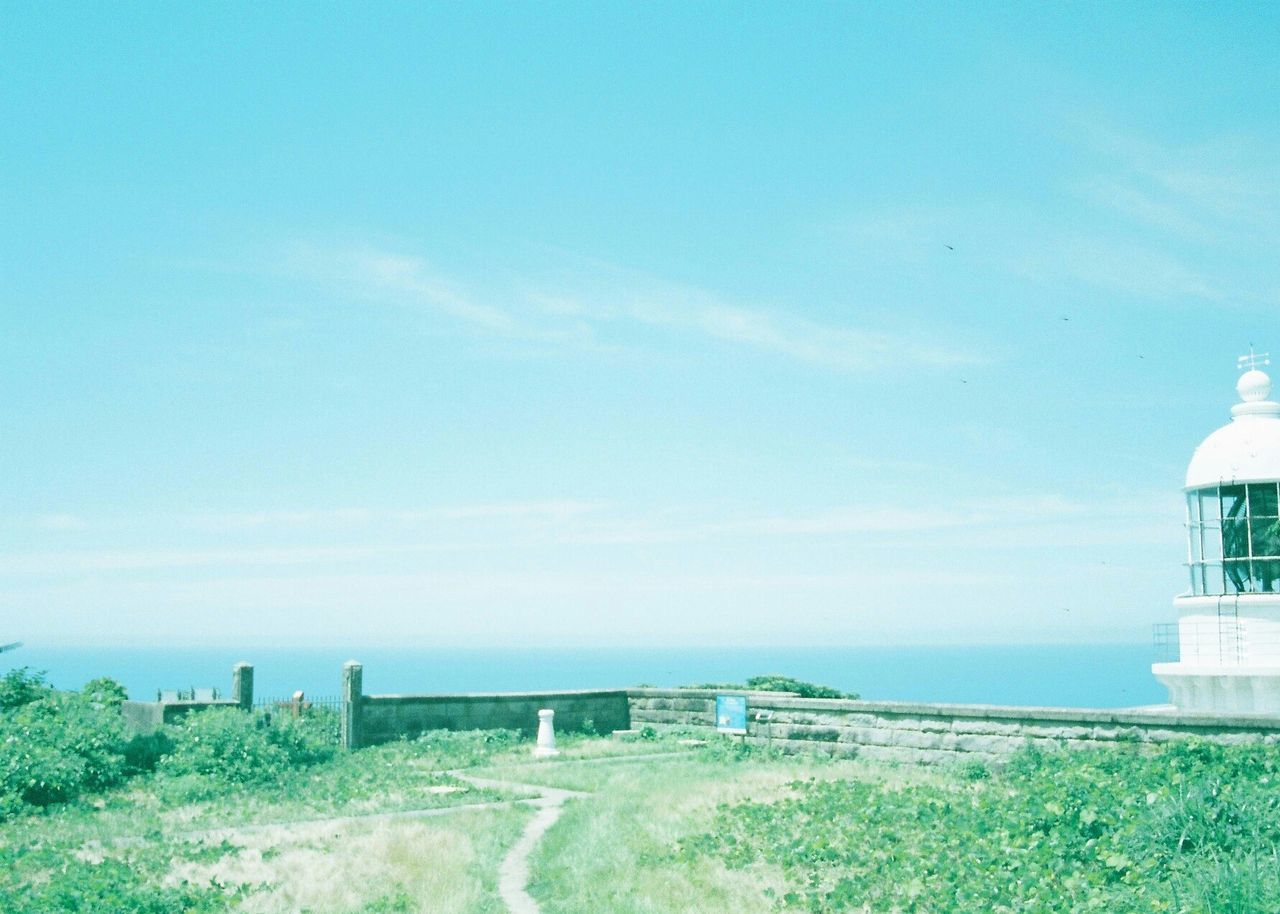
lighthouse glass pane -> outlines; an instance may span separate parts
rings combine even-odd
[[[1202,538],[1201,533],[1201,528],[1198,526],[1192,526],[1189,531],[1190,553],[1190,561],[1194,564],[1203,560],[1203,555],[1201,545]]]
[[[1224,593],[1222,565],[1208,564],[1203,567],[1202,584],[1199,593],[1204,594],[1215,595]]]
[[[1201,518],[1204,523],[1216,522],[1221,518],[1219,497],[1216,488],[1199,490],[1200,500]]]
[[[1257,585],[1256,591],[1266,593],[1273,593],[1280,592],[1280,561],[1274,560],[1264,560],[1253,562],[1254,576]]]
[[[1188,522],[1193,526],[1201,522],[1200,511],[1200,498],[1198,493],[1193,492],[1188,494]]]
[[[1230,594],[1249,592],[1249,565],[1247,559],[1239,561],[1228,560],[1224,565],[1225,587],[1224,592]]]
[[[1247,558],[1249,554],[1249,547],[1247,522],[1243,517],[1238,519],[1224,518],[1222,529],[1222,541],[1224,554],[1227,559],[1238,558]]]
[[[1203,557],[1206,562],[1221,562],[1223,557],[1222,550],[1221,530],[1216,527],[1207,527],[1202,530]]]
[[[1280,502],[1277,498],[1277,488],[1275,483],[1254,483],[1248,485],[1248,508],[1250,517],[1267,517],[1274,518],[1280,515]]]
[[[1274,518],[1253,518],[1250,523],[1251,529],[1251,548],[1253,557],[1280,557],[1280,521]]]
[[[1222,514],[1223,519],[1245,518],[1245,485],[1234,485],[1232,486],[1223,486],[1219,488]]]

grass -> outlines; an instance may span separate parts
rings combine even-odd
[[[572,755],[549,764],[500,767],[485,774],[589,792],[591,797],[568,802],[563,816],[537,848],[532,859],[531,893],[548,914],[591,914],[696,911],[707,914],[774,911],[774,897],[788,889],[787,875],[780,867],[764,862],[734,870],[718,860],[682,858],[674,852],[685,835],[710,827],[720,807],[749,800],[772,801],[793,795],[795,782],[810,779],[865,779],[883,783],[933,783],[941,774],[927,769],[894,769],[857,762],[756,753],[740,757],[733,743],[716,739],[701,747],[684,746],[669,737],[643,747],[649,752],[666,752],[663,757],[639,758],[634,745],[605,757],[607,764],[582,763]]]
[[[202,914],[232,910],[324,914],[355,912],[500,912],[496,892],[497,865],[532,813],[524,807],[471,808],[435,818],[387,818],[387,814],[435,810],[507,799],[508,793],[473,788],[441,770],[518,757],[528,751],[509,734],[432,734],[418,741],[397,743],[337,756],[327,762],[286,773],[268,784],[228,785],[208,776],[155,774],[132,779],[125,787],[0,822],[0,909],[7,914],[51,914],[86,911],[101,914]]]
[[[498,914],[505,910],[497,896],[496,863],[520,834],[532,812],[523,807],[462,811],[444,820],[349,821],[322,829],[288,826],[236,837],[222,855],[210,861],[188,861],[173,868],[166,878],[170,881],[261,887],[241,901],[237,909],[250,914],[346,914],[350,912],[427,912],[442,914]]]
[[[573,801],[534,853],[531,891],[547,914],[640,914],[644,912],[931,912],[1049,914],[1100,911],[1110,914],[1274,914],[1280,910],[1280,751],[1274,746],[1224,747],[1192,740],[1158,747],[1022,755],[998,772],[979,765],[927,769],[754,755],[742,759],[724,742],[662,758],[585,765],[572,759],[539,767],[507,765],[503,775],[593,793]]]
[[[475,789],[447,772],[462,768],[478,778],[580,791],[533,851],[529,890],[546,914],[762,914],[782,911],[1055,914],[1094,910],[1114,914],[1273,914],[1280,909],[1280,750],[1273,746],[1224,747],[1191,741],[1162,747],[1020,756],[1004,769],[899,767],[813,757],[785,757],[717,737],[692,746],[675,735],[626,740],[564,736],[558,759],[533,761],[529,743],[504,734],[441,734],[342,755],[263,783],[230,786],[203,775],[145,775],[109,791],[0,822],[0,908],[7,914],[92,911],[96,914],[408,914],[412,912],[487,914],[504,910],[497,894],[498,866],[533,815],[532,807],[506,802],[524,790]]]

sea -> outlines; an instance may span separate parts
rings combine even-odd
[[[0,673],[21,666],[43,671],[58,688],[77,689],[90,679],[105,676],[123,683],[132,699],[154,699],[158,690],[215,687],[228,691],[233,663],[244,660],[255,666],[255,695],[260,698],[285,698],[298,689],[315,698],[338,695],[343,662],[354,659],[363,663],[364,694],[440,693],[557,690],[743,682],[749,676],[777,673],[859,694],[864,699],[1081,708],[1120,708],[1164,703],[1168,696],[1151,674],[1152,644],[1105,644],[944,646],[588,648],[523,650],[378,648],[311,649],[251,648],[87,648],[28,644],[0,655]]]

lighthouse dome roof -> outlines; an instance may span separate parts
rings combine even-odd
[[[1236,386],[1242,401],[1232,408],[1232,421],[1208,436],[1195,451],[1187,471],[1185,487],[1191,489],[1229,483],[1280,480],[1280,404],[1270,400],[1271,380],[1265,372],[1255,368],[1242,374]]]

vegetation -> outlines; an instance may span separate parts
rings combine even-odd
[[[748,678],[744,684],[709,683],[686,686],[686,688],[725,690],[743,690],[794,693],[803,698],[858,699],[859,693],[846,692],[827,686],[812,683],[777,674],[765,674]]]
[[[80,693],[57,692],[46,684],[42,675],[20,667],[0,677],[0,820],[31,807],[44,807],[76,798],[86,791],[99,791],[120,783],[128,773],[125,755],[126,743],[118,712],[124,691],[111,680],[94,680]]]
[[[1280,753],[1275,746],[1225,746],[1191,740],[1162,746],[1019,755],[1001,769],[977,763],[930,769],[787,756],[731,738],[649,729],[630,741],[565,735],[559,759],[534,763],[517,734],[504,731],[440,733],[351,753],[335,751],[328,721],[208,710],[144,739],[125,740],[118,712],[122,691],[110,680],[96,680],[77,693],[58,692],[26,668],[0,677],[0,894],[6,914],[281,912],[399,914],[421,910],[498,914],[497,867],[531,816],[530,807],[502,802],[535,784],[580,790],[532,857],[530,890],[547,914],[658,912],[975,912],[1153,914],[1272,914],[1280,908]],[[463,767],[512,791],[475,788],[450,772]]]
[[[169,728],[162,738],[168,743],[157,760],[158,771],[173,775],[203,775],[216,782],[235,784],[263,784],[277,781],[293,769],[309,767],[332,758],[338,748],[312,719],[284,717],[274,722],[261,713],[249,714],[235,708],[218,708],[186,716],[179,725]]]
[[[1127,749],[1054,754],[1024,753],[998,775],[970,767],[949,783],[896,786],[867,780],[807,781],[793,785],[794,795],[777,801],[749,801],[720,808],[707,830],[679,842],[679,860],[713,859],[735,869],[766,863],[786,873],[788,888],[775,894],[778,908],[818,912],[862,911],[1067,912],[1079,911],[1274,914],[1280,897],[1280,756],[1274,747],[1229,747],[1190,742],[1172,744],[1150,755]]]
[[[513,752],[519,736],[513,732],[433,733],[419,739],[351,753],[339,753],[324,717],[275,718],[228,709],[200,712],[151,736],[126,739],[119,710],[124,691],[111,680],[94,680],[79,692],[56,692],[39,673],[21,668],[0,678],[0,904],[6,914],[54,914],[94,910],[95,914],[209,914],[237,908],[268,912],[413,911],[423,897],[436,897],[441,911],[496,912],[496,862],[522,829],[528,810],[500,807],[464,812],[450,824],[384,817],[388,813],[411,813],[505,798],[494,791],[476,789],[446,773],[450,769],[492,760]]]

